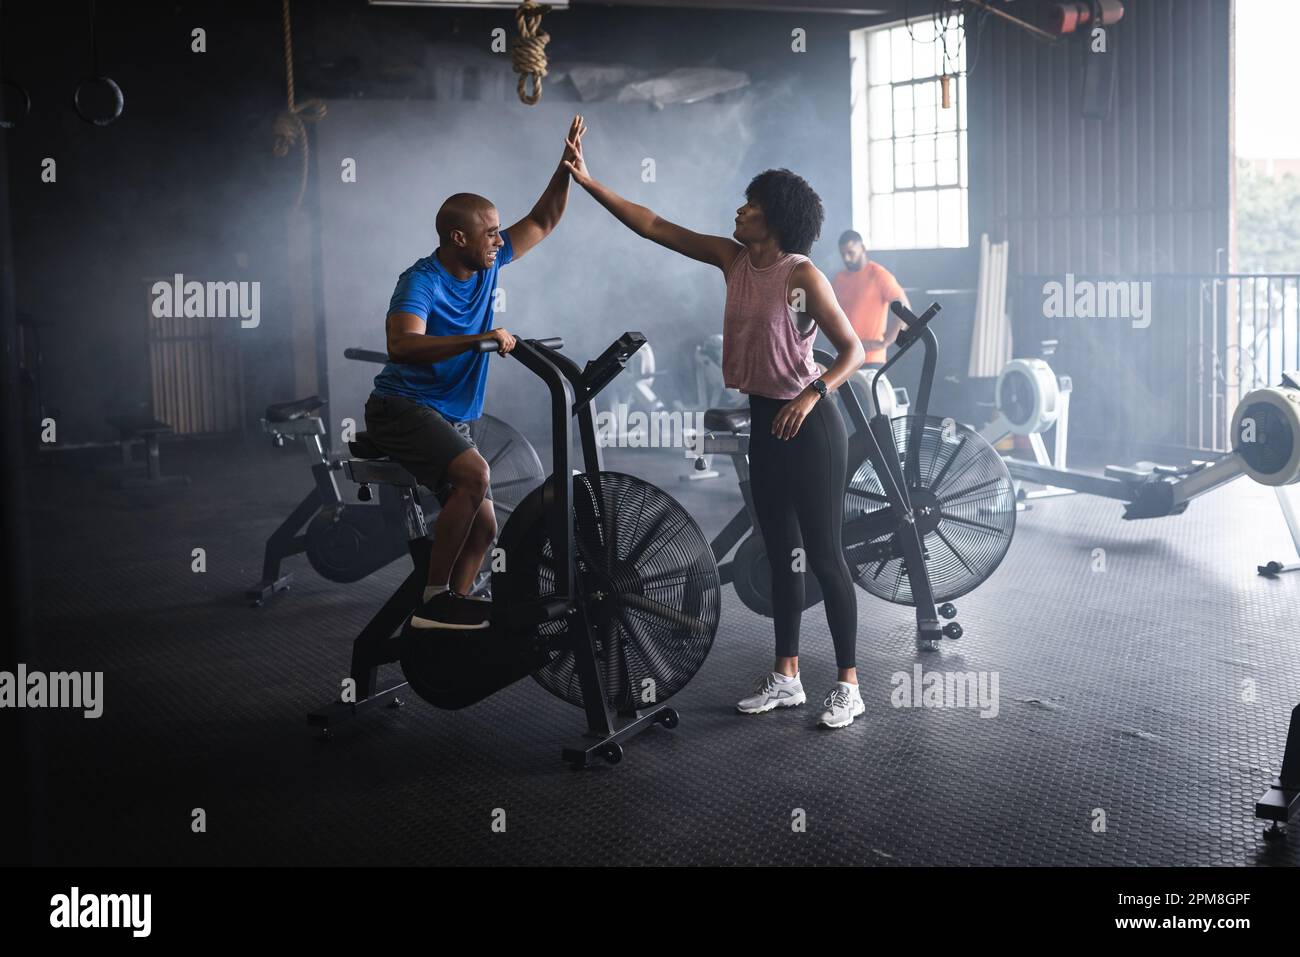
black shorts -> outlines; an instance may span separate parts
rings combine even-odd
[[[454,459],[468,449],[476,448],[469,422],[451,423],[435,410],[405,397],[372,393],[364,406],[367,437],[390,458],[403,466],[423,485],[434,492],[440,503],[444,502],[452,487],[444,478],[447,468]],[[485,496],[490,500],[492,496],[490,485]]]

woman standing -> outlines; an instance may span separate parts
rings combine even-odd
[[[765,171],[750,181],[731,238],[691,232],[620,196],[591,177],[583,158],[581,137],[587,129],[580,127],[569,143],[573,156],[566,163],[575,181],[614,216],[640,236],[722,271],[727,287],[723,332],[723,373],[726,386],[748,394],[751,413],[750,465],[752,497],[771,566],[776,646],[776,665],[736,707],[750,715],[805,703],[798,665],[799,626],[805,598],[803,568],[811,569],[820,583],[836,655],[839,679],[825,699],[819,723],[830,728],[846,727],[864,710],[857,683],[855,656],[857,613],[855,587],[842,552],[841,531],[846,480],[847,436],[842,416],[828,396],[863,364],[864,351],[825,277],[806,256],[820,232],[825,213],[818,195],[802,178],[785,169]],[[833,366],[821,375],[810,354],[819,327],[839,353]]]

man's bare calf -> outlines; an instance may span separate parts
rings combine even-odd
[[[497,528],[492,500],[485,498],[490,478],[489,465],[475,449],[467,449],[450,462],[444,477],[453,488],[435,520],[428,581],[431,586],[449,586],[459,594],[469,594],[485,555],[495,539]]]

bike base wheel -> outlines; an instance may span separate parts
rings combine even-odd
[[[746,606],[756,613],[769,618],[773,617],[772,592],[772,570],[762,538],[756,534],[751,534],[738,546],[732,564],[733,582],[737,595]],[[823,598],[817,578],[809,572],[804,574],[804,587],[805,597],[803,609],[806,610],[820,603]]]

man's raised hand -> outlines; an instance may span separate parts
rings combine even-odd
[[[566,149],[562,163],[569,171],[574,181],[581,185],[585,186],[591,179],[584,160],[582,149],[582,137],[587,131],[582,115],[576,115],[571,125],[566,140]]]

